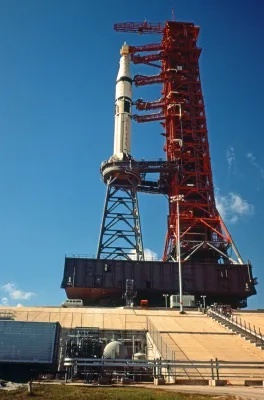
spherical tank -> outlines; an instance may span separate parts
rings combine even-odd
[[[126,358],[127,354],[127,350],[123,343],[122,343],[118,341],[112,341],[106,345],[104,349],[103,356],[105,358],[122,359]]]

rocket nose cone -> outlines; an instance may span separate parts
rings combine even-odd
[[[120,65],[117,77],[117,80],[124,76],[131,78],[130,74],[129,57],[124,55],[123,55],[120,60]]]

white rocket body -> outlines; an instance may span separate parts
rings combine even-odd
[[[117,77],[116,83],[115,106],[115,118],[114,141],[114,152],[112,158],[120,161],[129,157],[131,149],[131,139],[132,99],[132,80],[130,75],[129,56],[129,48],[126,44],[122,46],[121,51],[120,50],[121,55],[119,71]]]

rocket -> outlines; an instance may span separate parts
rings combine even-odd
[[[116,81],[115,104],[115,113],[114,136],[114,150],[112,159],[121,161],[128,158],[131,158],[130,154],[131,130],[132,108],[132,80],[130,74],[130,66],[129,47],[125,42],[120,51],[121,56],[120,61],[120,65]]]
[[[123,185],[123,187],[135,187],[140,183],[141,179],[139,172],[133,167],[131,162],[133,159],[130,153],[131,149],[131,131],[132,109],[132,79],[130,73],[130,56],[129,47],[125,42],[120,51],[121,56],[119,69],[116,80],[115,105],[114,139],[114,144],[113,155],[106,161],[101,164],[101,172],[104,182],[108,185]]]

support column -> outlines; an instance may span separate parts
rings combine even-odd
[[[107,190],[100,234],[97,255],[97,259],[115,259],[136,260],[140,261],[144,260],[144,255],[142,238],[140,221],[138,204],[136,188],[134,186],[130,187],[107,185]]]

